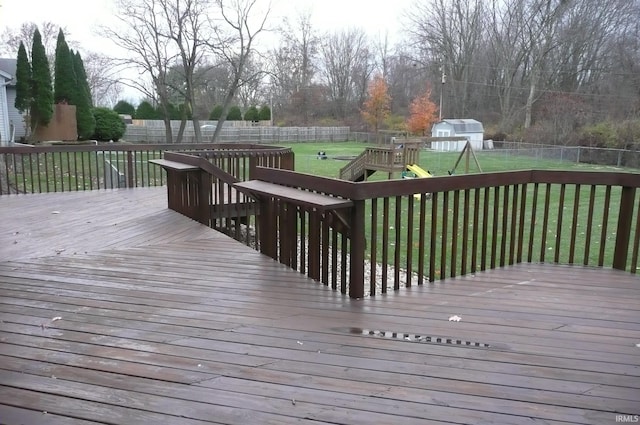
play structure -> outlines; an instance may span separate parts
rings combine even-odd
[[[432,177],[432,174],[415,164],[410,164],[405,167],[417,177],[421,178]]]
[[[465,145],[457,159],[452,170],[448,171],[448,174],[451,175],[455,174],[457,168],[461,161],[464,156],[465,159],[465,173],[469,173],[470,160],[473,159],[478,169],[478,171],[482,173],[482,170],[472,145],[468,140]]]
[[[400,173],[406,170],[408,165],[419,163],[419,156],[423,141],[420,140],[404,139],[398,139],[389,146],[367,147],[361,154],[340,170],[339,179],[354,181],[364,181],[372,174],[377,171],[387,172],[390,179],[393,178],[394,173]]]

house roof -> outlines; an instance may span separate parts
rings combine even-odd
[[[441,122],[447,123],[453,127],[456,133],[483,133],[484,131],[482,123],[476,120],[472,119],[443,119]]]
[[[17,60],[8,58],[0,58],[0,76],[4,77],[7,80],[12,80],[14,77],[16,72]]]

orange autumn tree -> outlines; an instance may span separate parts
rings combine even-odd
[[[437,118],[437,107],[435,103],[431,101],[431,89],[428,85],[425,93],[421,96],[414,99],[409,107],[410,116],[407,122],[407,127],[410,132],[425,135],[427,131],[436,120]]]
[[[367,98],[363,105],[362,116],[366,123],[374,128],[375,133],[377,133],[385,119],[390,115],[390,106],[391,98],[388,93],[388,87],[382,76],[376,76],[369,85]]]

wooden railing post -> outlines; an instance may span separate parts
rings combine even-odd
[[[198,221],[203,224],[209,226],[209,220],[211,216],[210,211],[212,185],[209,174],[205,171],[201,169],[198,173],[198,192],[197,201]]]
[[[127,187],[129,188],[133,188],[134,186],[134,179],[135,171],[134,167],[133,154],[134,152],[130,151],[127,151]]]
[[[349,298],[364,298],[364,271],[365,249],[366,245],[365,238],[365,200],[354,201],[354,205],[351,209],[351,232],[350,255],[349,284]]]
[[[622,188],[616,235],[613,263],[612,267],[615,269],[625,270],[626,268],[629,244],[631,236],[631,230],[636,189],[633,187],[625,187]]]

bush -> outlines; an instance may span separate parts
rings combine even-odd
[[[247,110],[244,115],[244,119],[247,121],[258,121],[259,119],[259,114],[258,109],[254,106],[250,106]]]
[[[271,111],[269,107],[265,105],[263,105],[260,109],[258,115],[258,119],[262,121],[267,121],[271,120]]]
[[[104,141],[112,140],[115,141],[119,140],[124,134],[126,129],[126,125],[117,112],[107,108],[94,108],[93,113],[96,123],[95,130],[93,138],[97,140]]]
[[[239,107],[237,106],[232,106],[229,110],[228,114],[227,115],[226,120],[231,121],[241,121],[242,119],[242,113]]]
[[[212,110],[210,113],[209,118],[209,120],[213,120],[215,121],[219,120],[222,114],[223,108],[223,106],[221,105],[216,105]]]
[[[602,122],[591,126],[584,127],[580,133],[578,144],[581,146],[608,148],[613,148],[617,147],[617,139],[616,132],[610,122]]]

